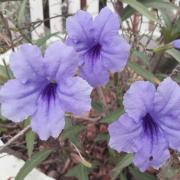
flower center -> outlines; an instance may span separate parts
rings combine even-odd
[[[155,136],[156,136],[158,132],[158,126],[154,119],[152,117],[148,112],[143,118],[143,129],[145,134],[151,137],[152,141],[154,137]]]
[[[51,81],[50,83],[46,85],[42,92],[42,97],[45,101],[46,99],[49,105],[51,99],[55,100],[57,87],[57,83],[55,81]]]
[[[95,59],[99,57],[101,49],[101,45],[98,43],[96,44],[92,47],[89,49],[88,54],[90,57],[91,58],[94,60]]]

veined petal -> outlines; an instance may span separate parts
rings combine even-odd
[[[152,83],[145,81],[138,81],[134,82],[124,96],[123,103],[125,108],[125,112],[127,112],[129,116],[138,122],[141,119],[149,112],[151,112],[153,109],[152,103],[155,95],[155,91],[156,91],[155,87]]]
[[[165,137],[169,145],[169,147],[174,149],[180,151],[180,116],[173,118],[175,117],[169,116],[163,116],[159,119],[161,128],[163,130]]]
[[[131,118],[126,114],[124,114],[116,121],[109,125],[108,129],[110,136],[109,146],[119,152],[123,151],[126,152],[136,152],[138,147],[137,147],[136,143],[136,139],[140,136],[143,130],[141,126],[141,124],[137,123]]]
[[[146,136],[139,137],[139,140],[135,143],[138,143],[140,146],[141,147],[135,154],[133,162],[141,171],[144,171],[149,168],[147,167],[152,167],[156,169],[159,169],[166,161],[170,156],[168,148],[168,144],[162,132],[160,133],[159,131],[159,135],[157,140],[156,141],[152,141]]]
[[[71,112],[76,114],[80,114],[84,112],[90,111],[91,107],[91,100],[90,96],[92,89],[92,88],[87,82],[82,79],[78,77],[74,77],[67,79],[64,83],[59,86],[58,93],[59,100],[61,103],[61,105],[66,112]]]
[[[10,67],[14,74],[17,79],[24,83],[28,81],[38,81],[38,82],[42,81],[45,74],[44,71],[44,67],[42,59],[42,55],[40,50],[37,46],[29,44],[22,44],[24,45],[20,45],[17,51],[12,53],[12,54],[10,57]]]
[[[93,59],[89,57],[87,55],[83,57],[84,59],[84,63],[80,68],[80,75],[83,79],[87,80],[90,85],[94,87],[102,86],[106,84],[109,78],[109,73],[105,67],[103,67],[103,65],[99,56],[97,59]]]
[[[95,39],[100,41],[102,43],[107,41],[110,42],[114,35],[118,35],[118,31],[120,27],[120,20],[117,14],[112,12],[109,8],[105,7],[100,11],[99,15],[97,15],[94,21],[95,37]]]
[[[72,41],[70,42],[78,45],[78,46],[82,48],[83,47],[88,47],[88,44],[90,40],[91,42],[92,31],[93,25],[92,16],[87,12],[80,10],[73,16],[68,18],[66,22],[66,27],[68,35],[68,39]],[[77,47],[76,47],[77,49],[79,48]]]
[[[77,69],[80,59],[77,54],[73,48],[73,47],[68,46],[63,43],[59,41],[55,42],[50,45],[49,46],[45,52],[44,60],[46,69],[48,74],[49,78],[57,80],[66,78],[69,76],[73,76],[75,73]]]
[[[104,44],[102,47],[101,52],[103,64],[107,69],[113,72],[115,72],[123,70],[127,63],[127,62],[129,55],[130,50],[130,46],[127,42],[127,41],[122,38],[118,37],[120,36],[115,36],[117,37],[114,37],[111,43]]]
[[[33,114],[31,124],[32,130],[37,133],[41,140],[46,140],[51,136],[55,138],[57,138],[63,129],[65,124],[64,113],[64,112],[61,107],[60,103],[58,99],[53,99],[49,102],[46,101],[41,97],[40,96],[38,102],[37,107],[37,111]]]
[[[178,116],[180,116],[180,86],[174,81],[170,78],[166,78],[163,82],[161,82],[157,89],[157,91],[155,95],[154,101],[154,105],[156,113],[160,116],[171,116],[175,118],[173,119],[177,119]]]
[[[36,101],[39,96],[40,92],[39,87],[37,86],[33,83],[29,83],[23,84],[16,80],[10,80],[1,88],[0,93],[0,100],[2,104],[1,105],[1,112],[3,116],[15,122],[19,122],[23,120],[34,113],[36,109],[36,105],[37,101]]]

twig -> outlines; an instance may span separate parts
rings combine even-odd
[[[11,44],[11,47],[14,52],[14,46],[11,32],[9,26],[8,22],[1,11],[0,12],[0,18],[1,18],[5,28],[6,28]]]
[[[2,150],[11,144],[15,141],[26,132],[29,130],[30,126],[29,124],[28,126],[27,126],[16,135],[10,139],[7,143],[2,146],[0,146],[0,152],[2,152]]]

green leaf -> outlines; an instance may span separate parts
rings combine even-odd
[[[35,134],[32,130],[29,130],[26,134],[25,139],[28,153],[28,157],[31,158],[33,152],[35,139],[36,135]]]
[[[115,180],[120,174],[124,168],[128,166],[132,163],[132,158],[133,160],[132,154],[126,154],[118,163],[114,169],[112,171],[112,180]]]
[[[136,10],[140,13],[145,16],[149,19],[153,21],[158,22],[158,20],[154,14],[148,10],[149,9],[145,7],[147,6],[145,6],[140,2],[136,0],[131,1],[133,0],[122,0],[122,2],[126,3]]]
[[[160,83],[159,79],[156,78],[158,77],[156,77],[149,71],[145,69],[144,69],[139,65],[135,63],[131,62],[129,62],[128,65],[131,69],[139,75],[152,82],[155,83],[159,84]]]
[[[84,166],[81,164],[79,164],[75,166],[68,171],[65,176],[68,176],[75,177],[79,180],[89,180],[88,175],[88,169]]]
[[[161,0],[140,0],[139,3],[143,4],[146,8],[150,8],[161,9],[159,10],[164,9],[175,9],[179,8],[177,6],[173,4],[168,2],[169,1]],[[128,5],[123,11],[122,16],[123,17],[121,17],[123,21],[130,17],[131,15],[135,13],[135,9],[134,9]]]
[[[22,21],[22,18],[24,18],[26,7],[26,3],[27,5],[28,0],[23,0],[20,7],[17,20],[18,24],[18,26],[20,26]]]
[[[107,141],[109,139],[109,135],[104,133],[102,134],[97,134],[99,135],[95,138],[95,142],[103,141]]]
[[[134,50],[132,54],[132,56],[134,56],[140,59],[144,64],[145,66],[146,64],[146,66],[149,70],[150,72],[151,70],[151,65],[150,65],[148,56],[144,53],[136,50]]]
[[[128,168],[130,172],[133,176],[135,180],[156,180],[158,179],[154,176],[147,173],[143,173],[138,170],[138,169],[130,167],[128,167]]]
[[[103,105],[101,102],[96,101],[92,101],[91,106],[92,104],[93,109],[94,109],[98,112],[103,112],[103,108],[104,110]]]
[[[174,58],[180,63],[180,51],[179,51],[175,49],[170,49],[166,51],[166,52]]]
[[[120,115],[124,113],[124,110],[119,108],[120,109],[115,110],[117,111],[111,112],[110,113],[105,116],[107,117],[104,117],[101,121],[101,123],[108,123],[109,124],[116,120],[120,117]]]
[[[76,125],[72,124],[71,120],[68,118],[66,118],[65,125],[65,127],[62,135],[64,140],[68,139],[76,145],[80,147],[81,146],[78,138],[78,134],[86,127],[81,125]]]
[[[40,47],[44,47],[42,46],[46,45],[47,40],[54,36],[58,35],[57,31],[56,33],[48,34],[41,38],[33,42],[35,44]]]
[[[33,155],[31,159],[27,160],[23,167],[21,168],[16,177],[15,180],[24,180],[24,179],[32,170],[34,168],[37,166],[44,160],[49,156],[52,151],[53,150],[43,150]]]

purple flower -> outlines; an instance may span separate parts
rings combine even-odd
[[[107,8],[103,8],[97,17],[93,20],[91,15],[87,12],[83,11],[79,11],[73,16],[67,19],[67,23],[66,25],[68,36],[67,40],[67,44],[73,46],[77,52],[78,52],[82,59],[80,66],[80,73],[81,77],[88,81],[91,85],[95,87],[100,86],[106,84],[109,78],[109,71],[114,72],[121,71],[125,66],[127,62],[129,54],[130,47],[128,43],[123,38],[118,35],[120,24],[119,20],[118,15],[114,13]]]
[[[91,104],[90,95],[92,88],[82,79],[78,77],[73,77],[76,71],[78,58],[72,47],[69,47],[60,42],[55,42],[49,46],[45,52],[43,57],[40,50],[36,45],[25,44],[20,46],[17,52],[12,53],[10,60],[10,66],[16,78],[17,79],[10,80],[2,87],[0,91],[1,110],[3,116],[15,122],[19,122],[30,116],[32,118],[31,125],[32,129],[37,133],[42,140],[47,140],[49,136],[57,137],[64,127],[65,122],[64,117],[64,112],[71,112],[78,114],[90,110]]]
[[[171,42],[171,43],[174,48],[180,49],[180,39],[178,39]]]
[[[108,129],[110,134],[110,139],[109,143],[110,147],[118,151],[118,152],[122,151],[132,153],[134,153],[134,164],[139,167],[141,171],[145,171],[149,167],[151,166],[157,169],[170,157],[169,153],[168,148],[172,148],[180,151],[180,89],[179,85],[170,78],[166,78],[163,82],[161,82],[157,90],[153,84],[149,82],[143,81],[138,81],[132,84],[130,88],[126,93],[124,97],[123,103],[125,108],[125,113],[116,121],[111,124]]]

